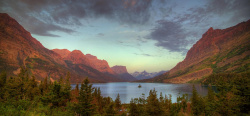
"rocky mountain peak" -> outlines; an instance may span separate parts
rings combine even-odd
[[[126,67],[127,66],[119,66],[117,65],[110,68],[116,73],[119,74],[128,73]]]
[[[70,53],[73,54],[84,55],[80,50],[79,50],[74,50]]]
[[[137,79],[127,72],[127,70],[126,66],[119,66],[117,65],[110,68],[115,72],[115,73],[119,75],[121,79],[128,81],[133,81],[137,80]]]
[[[67,49],[53,49],[52,51],[56,52],[58,54],[63,58],[66,58],[71,52]]]
[[[86,54],[86,57],[90,59],[97,59],[97,57],[93,55],[89,54]]]
[[[90,62],[88,58],[79,50],[73,50],[72,52],[68,54],[68,55],[65,59],[70,61],[74,64],[83,64],[88,66],[93,67]]]
[[[210,27],[207,32],[208,33],[214,32],[212,31],[214,30],[213,27]]]

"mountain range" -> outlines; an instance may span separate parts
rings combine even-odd
[[[225,29],[217,29],[209,28],[207,32],[203,34],[201,39],[195,43],[187,53],[186,58],[169,71],[161,75],[155,73],[139,72],[132,73],[132,75],[128,73],[125,66],[118,66],[110,67],[107,61],[98,59],[96,56],[89,54],[84,54],[79,50],[70,51],[66,49],[56,49],[50,50],[44,47],[41,43],[31,36],[30,32],[26,31],[17,21],[5,13],[0,13],[0,71],[6,70],[9,76],[14,76],[20,72],[21,67],[27,68],[29,73],[35,76],[38,81],[49,76],[51,81],[57,80],[61,77],[65,77],[68,71],[71,75],[71,83],[79,83],[88,76],[91,82],[119,82],[130,81],[153,82],[176,83],[184,83],[196,80],[204,79],[205,77],[214,73],[231,72],[239,73],[243,72],[250,71],[250,62],[249,58],[250,54],[250,20],[240,23],[235,26]],[[154,76],[157,77],[150,78]]]
[[[250,71],[250,20],[240,23],[235,26],[225,29],[217,29],[209,28],[207,32],[203,34],[201,39],[194,44],[188,52],[184,60],[180,62],[173,68],[168,72],[148,80],[142,80],[145,82],[153,82],[176,83],[184,83],[197,80],[202,80],[207,76],[214,73],[231,73],[233,72],[238,73]]]
[[[11,18],[8,14],[4,13],[0,13],[0,71],[6,70],[9,76],[13,76],[19,73],[21,68],[20,67],[28,68],[28,72],[36,77],[37,80],[41,80],[46,77],[50,77],[51,81],[57,80],[61,77],[65,77],[68,71],[71,73],[71,83],[79,83],[88,76],[91,82],[115,82],[128,81],[137,80],[134,78],[126,78],[114,72],[109,66],[108,62],[104,60],[100,60],[95,56],[88,54],[85,55],[79,50],[70,51],[66,49],[56,49],[50,50],[44,47],[41,43],[31,36],[30,32],[26,31],[15,19]]]
[[[136,72],[130,74],[138,80],[149,79],[157,76],[167,72],[167,71],[154,72],[150,73],[146,72],[147,71],[140,72],[136,71]]]

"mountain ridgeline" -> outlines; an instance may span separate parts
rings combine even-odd
[[[130,74],[138,80],[148,79],[158,76],[167,72],[168,71],[164,71],[156,72],[148,73],[147,71],[139,72],[137,71],[133,73]]]
[[[91,82],[115,82],[128,81],[127,79],[123,79],[120,75],[115,73],[109,66],[107,61],[97,59],[97,57],[89,54],[85,55],[79,50],[70,51],[66,49],[58,49],[50,50],[44,47],[41,43],[31,36],[30,32],[26,31],[15,19],[11,18],[8,14],[4,13],[0,13],[0,71],[7,71],[7,75],[14,76],[20,72],[20,66],[27,68],[30,75],[34,75],[37,80],[42,80],[46,77],[50,77],[51,81],[57,80],[61,77],[64,77],[69,71],[71,74],[71,83],[79,83],[88,76]]]
[[[180,62],[173,68],[168,72],[156,77],[152,79],[144,80],[142,81],[151,82],[177,83],[184,83],[197,80],[200,80],[207,76],[212,74],[223,73],[238,73],[250,71],[250,58],[249,60],[250,52],[250,19],[249,21],[240,23],[235,26],[225,29],[216,29],[210,28],[207,32],[203,34],[201,39],[194,44],[192,48],[188,51],[185,59],[181,62]]]

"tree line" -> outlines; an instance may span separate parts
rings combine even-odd
[[[233,74],[218,74],[207,77],[203,84],[210,85],[215,85],[217,89],[217,93],[208,87],[208,96],[200,96],[193,85],[192,97],[189,99],[187,94],[179,96],[176,103],[172,103],[172,95],[163,95],[160,93],[158,97],[156,89],[150,90],[148,98],[146,98],[144,93],[138,98],[131,99],[130,103],[126,104],[121,104],[120,97],[119,93],[114,101],[109,97],[102,97],[100,88],[94,88],[87,78],[82,82],[80,88],[78,83],[75,88],[71,88],[70,79],[70,72],[64,78],[62,77],[57,81],[52,82],[50,77],[45,77],[43,81],[37,82],[34,76],[30,76],[27,69],[21,67],[20,73],[16,76],[7,77],[7,73],[3,71],[0,76],[0,115],[51,115],[55,115],[98,116],[115,116],[119,115],[124,116],[128,115],[131,116],[175,116],[179,115],[196,116],[212,116],[216,115],[220,116],[239,115],[249,115],[250,99],[249,83],[250,81],[249,76],[248,78],[249,73]]]

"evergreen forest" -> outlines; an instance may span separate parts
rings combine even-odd
[[[249,89],[250,85],[249,72],[247,72],[236,74],[232,73],[228,74],[213,74],[207,77],[202,83],[204,86],[208,86],[208,92],[207,96],[200,96],[193,85],[192,97],[190,98],[185,94],[177,97],[177,102],[175,103],[171,102],[172,95],[162,95],[162,93],[157,93],[157,91],[153,89],[149,92],[149,96],[146,98],[144,93],[138,98],[131,99],[130,103],[122,105],[119,93],[114,101],[111,97],[105,97],[101,96],[100,88],[94,88],[87,78],[82,82],[80,86],[77,84],[75,88],[71,88],[70,79],[70,73],[56,81],[52,82],[50,77],[45,77],[43,81],[37,81],[36,78],[28,73],[28,69],[22,68],[17,76],[8,76],[5,71],[1,72],[0,79],[0,115],[7,116],[43,116],[47,115],[56,116],[125,116],[134,116],[227,116],[238,115],[242,116],[246,115],[250,115],[249,109],[250,107],[250,93]],[[211,89],[211,85],[216,87],[216,92]]]

